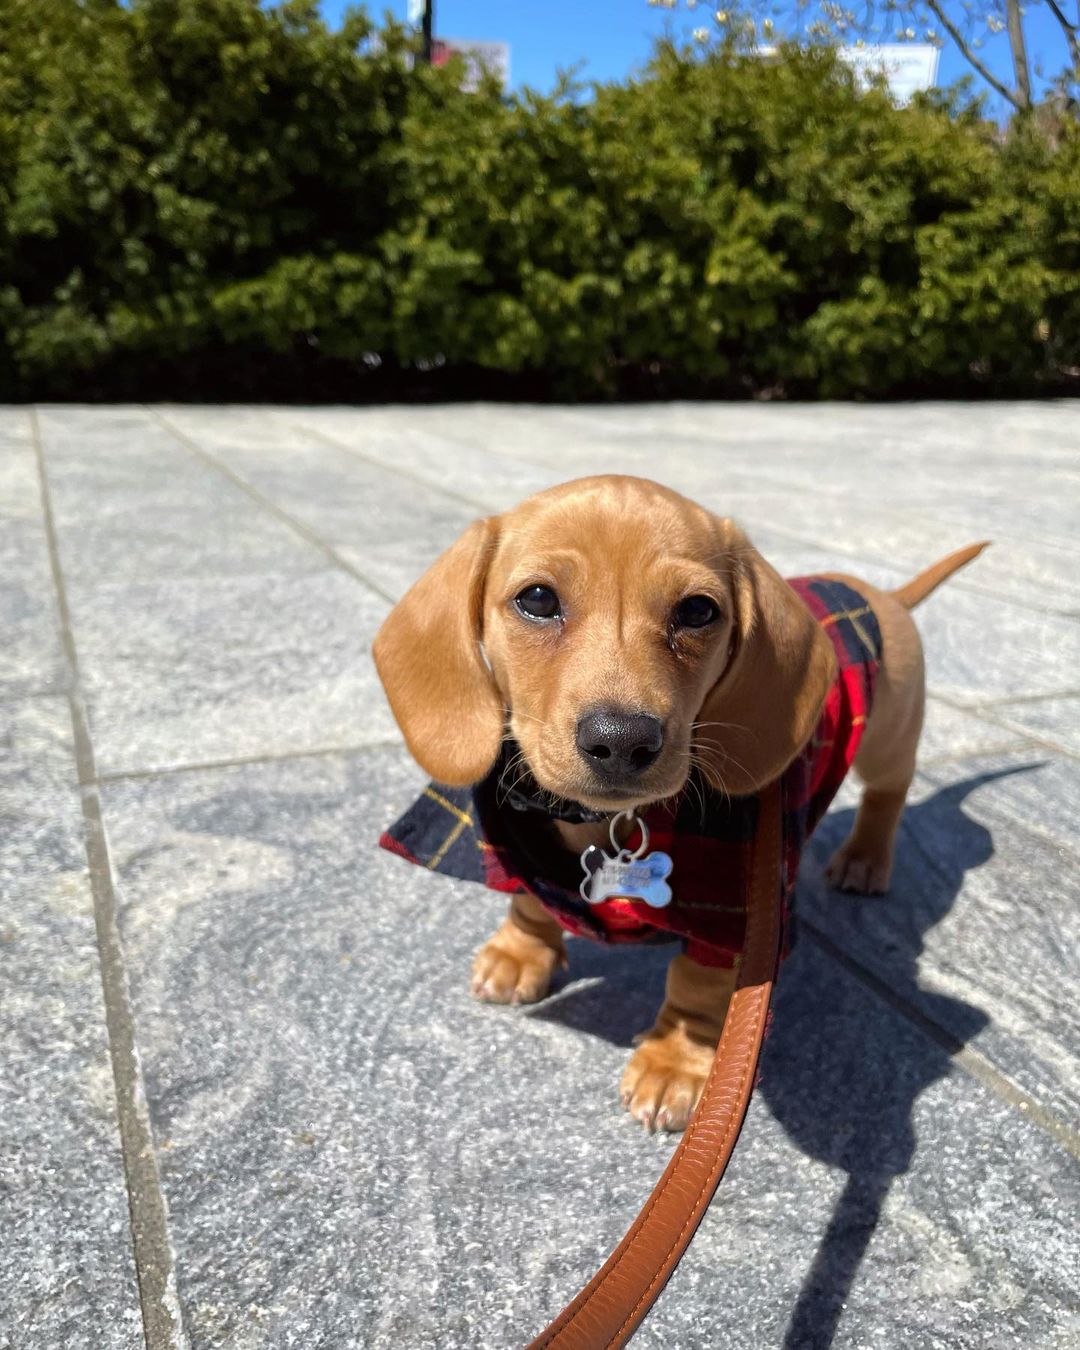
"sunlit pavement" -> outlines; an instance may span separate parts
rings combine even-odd
[[[502,917],[496,895],[411,868],[374,847],[378,834],[424,783],[400,742],[369,662],[369,641],[390,604],[468,522],[561,479],[607,470],[657,477],[739,520],[782,572],[844,569],[895,584],[955,547],[988,536],[995,546],[919,610],[933,696],[891,896],[867,902],[826,892],[821,863],[851,822],[847,789],[803,862],[798,946],[783,974],[760,1087],[731,1170],[688,1255],[634,1342],[645,1348],[1067,1346],[1078,1336],[1076,1004],[1080,825],[1080,409],[1047,405],[329,408],[0,408],[0,1345],[16,1347],[340,1347],[516,1347],[532,1337],[595,1269],[624,1231],[671,1153],[671,1140],[646,1135],[620,1110],[615,1087],[633,1035],[652,1021],[669,952],[573,946],[569,972],[549,999],[531,1010],[480,1007],[467,996],[469,956]]]

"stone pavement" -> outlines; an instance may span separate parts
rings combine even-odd
[[[634,1343],[643,1347],[1065,1347],[1079,1344],[1077,954],[1080,833],[1080,407],[1031,405],[330,408],[0,408],[0,1346],[106,1350],[116,1347],[516,1347],[526,1342],[594,1270],[629,1223],[672,1150],[669,1138],[645,1136],[618,1108],[615,1086],[631,1040],[656,1010],[668,953],[574,945],[569,974],[546,1002],[526,1011],[476,1006],[466,993],[469,956],[502,916],[496,896],[413,869],[374,848],[377,836],[423,782],[402,748],[372,671],[368,643],[390,603],[469,520],[569,476],[617,469],[656,477],[739,519],[783,572],[845,567],[880,583],[898,582],[954,547],[989,536],[995,547],[920,609],[933,698],[891,897],[871,902],[826,893],[820,864],[851,822],[850,791],[823,825],[800,879],[801,940],[782,978],[762,1084],[729,1175],[690,1252]]]

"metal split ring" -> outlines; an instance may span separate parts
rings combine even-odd
[[[648,829],[643,819],[639,817],[634,809],[630,808],[615,815],[610,822],[609,831],[609,837],[611,845],[617,856],[626,854],[627,860],[634,860],[643,856],[648,851],[650,838]],[[637,850],[631,853],[627,850],[621,848],[616,837],[616,828],[618,824],[624,817],[636,822],[642,836],[640,845]]]

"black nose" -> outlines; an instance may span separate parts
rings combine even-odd
[[[642,713],[633,713],[611,707],[602,707],[585,714],[577,724],[576,744],[583,759],[597,775],[607,779],[623,779],[640,773],[656,761],[663,743],[663,724],[656,717]]]

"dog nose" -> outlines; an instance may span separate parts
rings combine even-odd
[[[663,725],[658,718],[644,713],[633,713],[611,707],[601,707],[585,714],[577,724],[576,744],[583,759],[596,774],[607,779],[619,779],[639,774],[656,761],[663,744]]]

